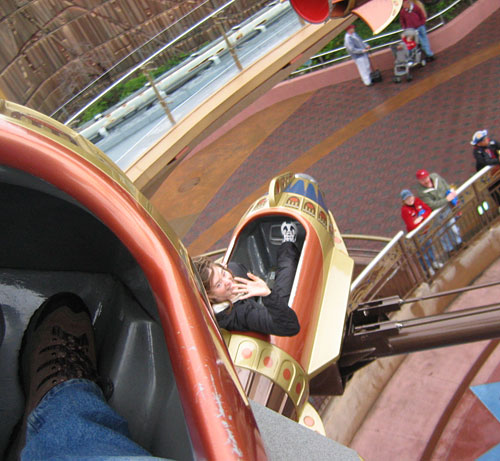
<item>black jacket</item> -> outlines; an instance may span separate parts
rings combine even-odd
[[[499,154],[500,146],[498,142],[494,140],[490,140],[489,146],[475,146],[473,153],[476,160],[476,171],[479,171],[483,168],[488,165],[499,165]]]
[[[293,243],[285,243],[280,246],[278,257],[278,272],[272,292],[267,296],[262,298],[263,305],[258,302],[256,298],[251,298],[234,302],[231,310],[227,309],[217,314],[216,318],[220,327],[232,331],[251,331],[280,336],[294,336],[301,330],[295,311],[287,305],[298,261],[298,251]],[[229,263],[228,267],[234,275],[246,277],[247,270],[241,264]]]
[[[216,319],[220,327],[232,331],[253,331],[265,334],[270,334],[280,336],[292,336],[297,334],[300,330],[299,323],[295,312],[282,301],[276,293],[271,292],[271,294],[263,298],[264,305],[260,304],[255,298],[251,298],[235,302],[230,312],[226,310],[216,314]]]

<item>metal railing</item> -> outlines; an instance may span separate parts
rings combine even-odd
[[[451,208],[447,206],[434,211],[419,227],[406,235],[401,230],[357,277],[351,285],[350,310],[354,310],[360,302],[366,302],[376,298],[399,295],[403,299],[423,282],[430,282],[438,273],[442,266],[458,254],[499,220],[500,192],[500,167],[485,167],[457,189],[457,204]]]
[[[120,85],[142,75],[144,67],[148,65],[156,67],[182,61],[182,65],[172,66],[177,69],[196,57],[207,45],[214,46],[225,41],[228,35],[230,39],[229,47],[222,52],[229,52],[245,38],[241,33],[241,29],[251,17],[271,6],[280,3],[275,1],[268,2],[264,1],[256,2],[251,8],[245,7],[243,0],[231,0],[227,1],[207,0],[164,30],[153,37],[140,47],[130,53],[50,114],[54,118],[69,124],[79,118],[86,110],[111,93]],[[191,74],[195,73],[197,69],[190,69]],[[220,57],[216,53],[213,59]],[[188,79],[182,78],[182,84]]]
[[[68,116],[71,106],[77,106],[82,99],[89,100],[89,94],[93,93],[102,85],[106,85],[108,92],[120,82],[113,80],[118,76],[124,78],[135,71],[135,63],[140,62],[149,61],[143,56],[150,56],[158,50],[164,48],[175,41],[179,34],[179,30],[183,31],[188,30],[195,24],[199,22],[199,17],[205,17],[209,11],[218,7],[218,4],[224,3],[211,0],[206,0],[185,15],[176,20],[166,28],[129,53],[114,64],[105,72],[90,82],[82,89],[72,97],[56,109],[50,116],[57,119],[61,119],[64,115]],[[115,81],[110,86],[109,81]],[[71,118],[65,122],[70,123]],[[233,0],[228,3],[233,3]]]
[[[384,248],[391,240],[390,238],[369,235],[351,234],[341,234],[344,241],[350,257],[354,260],[355,266],[353,277],[357,276],[361,270],[371,262]]]
[[[307,64],[290,74],[290,78],[298,76],[327,67],[329,67],[350,58],[345,47],[343,46],[334,49],[319,53],[311,57]],[[369,44],[373,42],[383,40],[384,43],[372,46],[370,51],[382,50],[400,42],[400,36],[404,29],[399,28],[393,31],[382,33],[366,39],[364,41]],[[447,7],[427,19],[427,31],[431,32],[441,27],[446,24],[444,17],[449,11],[460,3],[465,2],[470,6],[471,0],[457,0]],[[394,35],[398,39],[391,40]],[[330,59],[330,55],[336,55]]]

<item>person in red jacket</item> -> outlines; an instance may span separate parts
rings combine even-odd
[[[401,215],[409,232],[415,229],[432,213],[432,209],[424,202],[417,197],[415,197],[409,189],[403,189],[400,194],[403,204],[401,210]],[[434,269],[439,269],[443,267],[443,263],[437,262],[431,245],[431,241],[429,240],[421,239],[424,243],[421,247],[420,254],[424,257],[419,256],[418,258],[424,270],[428,272],[430,276],[434,276]]]
[[[417,30],[419,37],[420,44],[426,55],[426,61],[430,62],[435,59],[434,54],[430,47],[425,24],[426,22],[426,14],[419,5],[410,0],[403,0],[403,4],[400,13],[400,22],[403,29],[407,29],[412,28]]]
[[[432,209],[424,202],[417,197],[416,198],[409,189],[405,189],[401,191],[401,198],[403,202],[401,210],[401,215],[406,225],[408,233],[417,227],[432,213]]]

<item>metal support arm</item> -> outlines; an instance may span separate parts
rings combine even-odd
[[[439,347],[455,345],[487,339],[500,338],[500,304],[494,304],[415,319],[400,321],[388,321],[358,326],[345,338],[342,354],[339,363],[340,367],[348,367],[361,362],[366,362],[381,357],[419,351]]]

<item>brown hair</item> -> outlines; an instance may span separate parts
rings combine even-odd
[[[199,274],[203,285],[211,302],[214,303],[214,300],[210,298],[211,285],[213,274],[213,270],[214,266],[217,266],[230,273],[232,273],[227,268],[219,263],[213,261],[207,257],[201,256],[194,259],[193,263]],[[229,302],[231,309],[232,303],[229,299],[224,302]]]
[[[422,11],[426,20],[428,16],[427,13],[427,12],[423,3],[419,0],[413,0],[413,3],[417,5]]]

